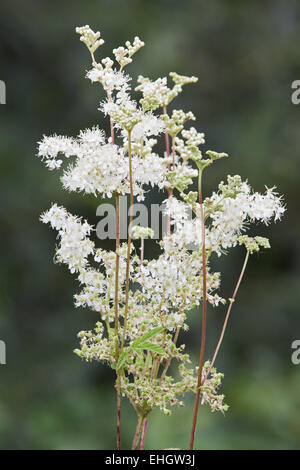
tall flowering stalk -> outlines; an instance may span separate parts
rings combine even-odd
[[[204,156],[199,147],[205,143],[204,136],[193,127],[185,128],[188,122],[195,119],[193,113],[169,108],[186,84],[197,82],[197,78],[170,73],[173,84],[170,88],[166,76],[154,81],[139,75],[136,91],[142,94],[137,103],[131,96],[130,78],[123,69],[132,62],[132,57],[144,44],[138,37],[113,50],[113,59],[107,57],[96,62],[95,53],[104,42],[99,32],[94,33],[88,25],[75,29],[90,52],[92,63],[86,77],[102,86],[106,97],[98,109],[110,120],[110,134],[109,138],[98,126],[80,132],[77,138],[60,136],[43,137],[39,144],[38,155],[50,170],[59,169],[62,164],[62,155],[73,161],[62,171],[61,182],[66,190],[116,199],[116,251],[107,251],[97,247],[92,239],[94,227],[56,204],[40,216],[42,221],[58,231],[59,244],[56,250],[56,261],[66,264],[79,281],[82,290],[75,295],[75,307],[88,307],[99,316],[92,331],[79,332],[80,346],[74,353],[87,361],[99,361],[107,364],[116,372],[117,412],[117,449],[121,450],[121,397],[127,397],[137,413],[137,424],[132,443],[132,449],[144,448],[150,412],[157,407],[168,416],[173,405],[183,405],[182,396],[192,390],[196,396],[190,445],[193,449],[199,403],[208,404],[212,411],[218,410],[223,413],[229,408],[224,402],[224,395],[218,393],[223,375],[216,371],[214,364],[222,342],[229,317],[250,254],[271,246],[264,237],[250,237],[244,234],[252,222],[260,221],[266,224],[281,217],[285,209],[274,188],[266,189],[264,194],[253,192],[248,183],[235,174],[219,184],[218,191],[204,198],[202,181],[207,167],[228,155],[208,150]],[[213,271],[212,262],[214,255],[221,256],[237,245],[244,245],[246,252],[245,261],[227,310],[218,343],[211,361],[205,360],[206,316],[207,302],[216,307],[227,302],[220,294],[220,273]],[[146,188],[150,186],[166,192],[165,209],[167,229],[160,242],[160,255],[155,259],[144,259],[144,240],[155,235],[150,227],[133,226],[133,200],[144,201]],[[199,367],[193,367],[184,345],[180,343],[180,330],[188,331],[188,312],[202,304],[202,312]],[[120,243],[120,198],[129,194],[130,202],[128,239],[126,243]],[[175,380],[169,368],[173,359],[178,363],[179,379]],[[165,141],[165,152],[161,156],[154,150],[159,138]],[[134,247],[133,238],[140,240],[140,248]],[[196,182],[197,191],[188,190]]]

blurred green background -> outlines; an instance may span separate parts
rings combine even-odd
[[[300,449],[300,367],[291,363],[291,342],[300,338],[299,293],[299,185],[300,107],[291,103],[291,83],[300,78],[300,3],[296,0],[278,0],[243,2],[224,0],[189,0],[185,2],[173,0],[50,0],[12,0],[0,3],[0,77],[7,85],[7,104],[0,106],[1,205],[0,322],[0,338],[7,343],[7,365],[0,365],[0,449],[111,449],[115,447],[115,396],[112,387],[114,376],[104,365],[83,363],[71,352],[77,345],[77,331],[92,327],[98,315],[73,306],[72,297],[78,286],[64,266],[53,264],[55,233],[38,221],[39,214],[54,202],[65,205],[70,211],[87,217],[91,223],[97,224],[96,210],[99,200],[65,192],[61,189],[57,172],[48,172],[35,156],[37,143],[43,134],[77,134],[79,130],[97,124],[107,126],[97,108],[103,95],[100,89],[83,77],[90,66],[88,52],[74,32],[75,27],[86,24],[101,31],[106,43],[100,50],[105,57],[114,48],[139,35],[146,44],[127,71],[135,77],[139,74],[153,78],[166,75],[171,71],[200,77],[197,84],[186,87],[174,106],[194,111],[197,118],[197,128],[206,133],[207,149],[227,152],[231,158],[220,162],[207,172],[205,191],[208,195],[227,174],[241,174],[257,191],[264,191],[264,185],[276,185],[284,195],[288,210],[282,222],[268,227],[254,227],[254,232],[271,238],[272,250],[252,258],[232,314],[217,366],[225,375],[223,389],[230,408],[225,418],[200,407],[196,445],[200,449]],[[172,417],[165,417],[158,411],[151,416],[146,448],[157,449],[172,447],[187,448],[192,418],[192,397],[186,397],[186,407],[173,412]],[[226,257],[214,261],[215,270],[223,270],[222,294],[230,298],[241,265],[243,252],[237,248]],[[224,315],[224,307],[209,311],[207,356],[211,354],[216,343]],[[128,403],[123,400],[123,448],[130,446],[135,424],[135,416]],[[187,348],[197,360],[200,311],[191,313],[191,332]],[[154,245],[146,244],[146,256],[151,257],[155,251]]]

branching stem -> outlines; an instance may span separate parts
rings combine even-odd
[[[247,251],[242,268],[231,299],[226,313],[223,325],[219,339],[212,359],[209,367],[205,376],[202,381],[200,386],[202,386],[205,382],[210,372],[213,367],[219,350],[222,343],[226,328],[232,307],[233,304],[239,288],[241,282],[246,268],[249,256],[249,252],[247,249]]]

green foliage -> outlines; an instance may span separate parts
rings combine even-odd
[[[118,363],[116,369],[117,371],[121,369],[125,364],[129,354],[132,351],[139,353],[144,350],[148,350],[154,352],[158,354],[164,354],[164,350],[156,344],[150,342],[149,340],[153,338],[163,332],[165,328],[157,327],[141,336],[137,340],[133,342],[131,346],[124,349],[119,358]]]

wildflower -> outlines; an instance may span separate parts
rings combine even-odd
[[[116,372],[116,386],[119,404],[123,393],[131,401],[141,423],[155,407],[167,415],[171,413],[171,407],[183,405],[182,396],[191,390],[213,411],[227,412],[228,407],[219,391],[223,377],[213,366],[214,360],[200,363],[198,368],[187,367],[191,360],[179,338],[180,330],[189,331],[189,312],[201,304],[206,307],[206,301],[215,307],[227,303],[221,294],[221,273],[213,271],[213,254],[220,256],[239,244],[246,248],[246,259],[242,269],[243,274],[248,255],[270,246],[269,240],[259,236],[252,237],[247,234],[253,222],[269,223],[280,219],[286,210],[283,201],[274,188],[267,188],[263,194],[253,191],[249,183],[238,175],[228,176],[209,197],[202,197],[201,183],[204,170],[219,159],[228,157],[227,153],[208,150],[203,154],[200,148],[205,142],[205,135],[194,127],[186,127],[188,122],[196,120],[193,113],[175,109],[168,115],[165,109],[181,91],[184,85],[197,82],[197,78],[170,73],[173,85],[170,89],[166,76],[153,81],[140,75],[136,89],[142,95],[139,101],[132,100],[130,78],[123,70],[132,60],[133,55],[145,44],[138,37],[113,50],[113,59],[106,57],[97,62],[94,54],[104,42],[100,34],[86,25],[75,29],[92,57],[92,68],[85,74],[91,82],[101,84],[106,96],[98,109],[110,119],[111,134],[108,138],[98,126],[80,131],[77,137],[57,136],[43,137],[39,144],[37,155],[51,171],[62,167],[65,157],[68,161],[60,179],[65,190],[111,198],[115,197],[117,207],[120,195],[130,194],[131,199],[142,200],[149,186],[168,191],[168,198],[164,202],[164,213],[168,220],[169,231],[160,242],[160,252],[155,259],[144,260],[144,240],[154,236],[153,229],[134,225],[126,243],[120,244],[118,235],[114,251],[96,247],[92,237],[95,228],[85,220],[69,213],[64,207],[54,204],[39,217],[41,221],[50,225],[58,234],[55,261],[66,264],[71,272],[76,275],[80,288],[74,296],[74,307],[85,307],[99,314],[94,330],[79,332],[79,348],[74,351],[83,360],[105,362]],[[171,153],[167,141],[166,152],[158,153],[155,148],[162,134],[172,141]],[[174,359],[178,364],[179,378],[175,380],[169,366]],[[236,287],[226,314],[226,323],[236,294]],[[139,251],[131,242],[131,237],[140,240]],[[195,183],[199,191],[191,191],[189,187]]]

